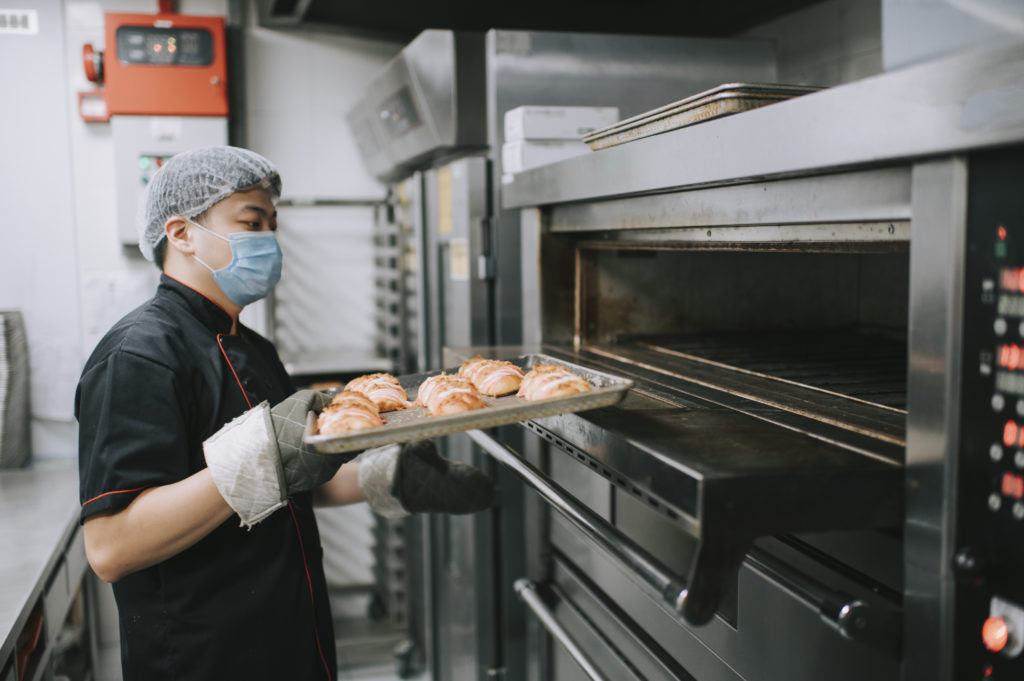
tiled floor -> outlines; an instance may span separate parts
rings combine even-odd
[[[338,681],[429,681],[429,675],[425,673],[417,676],[401,679],[395,672],[393,666],[384,666],[373,668],[366,668],[358,670],[339,670]],[[101,654],[96,677],[97,681],[120,681],[121,677],[120,670],[120,664],[118,651],[115,647],[113,650],[104,651],[105,655]]]
[[[414,677],[410,677],[403,679],[396,675],[393,670],[386,668],[372,669],[361,670],[357,672],[350,672],[340,671],[338,677],[338,681],[429,681],[429,676],[425,674]]]

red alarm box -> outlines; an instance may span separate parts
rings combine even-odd
[[[108,115],[227,116],[228,110],[225,26],[223,17],[182,15],[168,13],[148,14],[106,13],[105,18],[105,48],[102,61],[102,73]]]

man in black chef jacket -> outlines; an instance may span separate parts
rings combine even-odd
[[[391,518],[418,511],[473,512],[491,505],[492,483],[476,469],[439,458],[430,442],[371,450],[344,466],[339,455],[320,455],[302,446],[301,435],[308,411],[322,408],[325,397],[313,391],[295,391],[272,344],[237,321],[243,306],[267,295],[280,278],[281,254],[274,232],[281,181],[275,168],[262,156],[239,148],[224,146],[192,150],[170,158],[151,179],[140,224],[140,249],[163,270],[156,296],[118,322],[101,340],[83,370],[75,399],[80,428],[80,490],[86,553],[95,573],[112,584],[119,611],[123,673],[126,681],[258,679],[335,681],[335,645],[313,504],[337,505],[367,500],[374,511]]]

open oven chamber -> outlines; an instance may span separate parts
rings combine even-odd
[[[1019,679],[1024,592],[1019,538],[1024,527],[1024,461],[1020,363],[1023,327],[1024,199],[1016,184],[1024,171],[1024,123],[1018,110],[986,99],[991,126],[964,128],[981,94],[1020,80],[1021,51],[1005,48],[895,73],[524,173],[505,186],[504,206],[520,208],[525,346],[635,380],[634,392],[617,407],[529,422],[520,442],[499,433],[472,432],[473,441],[527,488],[523,534],[500,538],[502,555],[525,556],[525,575],[507,580],[523,603],[530,679],[864,680]],[[993,616],[1013,630],[1003,651],[986,649],[980,633]],[[520,348],[460,349],[448,361],[479,352],[521,354]],[[838,131],[871,130],[845,139]]]
[[[594,633],[612,651],[627,649],[624,639],[649,637],[641,654],[623,652],[616,665],[635,674],[621,677],[611,661],[593,661],[606,678],[704,678],[736,679],[897,678],[899,648],[906,394],[909,254],[909,174],[887,169],[858,177],[863,193],[849,206],[838,189],[852,178],[822,178],[561,206],[536,212],[536,316],[523,326],[541,329],[544,352],[633,379],[637,386],[621,405],[591,412],[541,419],[524,425],[533,435],[516,454],[487,435],[474,435],[480,445],[539,490],[535,575],[519,591],[573,616],[585,630],[597,608],[622,634]],[[790,204],[789,215],[771,216],[778,225],[691,226],[693,205],[742,206],[747,195],[775,206]],[[824,208],[787,200],[809,191],[810,185],[844,221],[811,223],[806,212]],[[718,659],[715,671],[697,676],[690,647]],[[820,652],[814,656],[763,654],[764,650],[810,645]],[[558,655],[540,663],[539,678],[549,678]],[[871,220],[855,218],[869,200]],[[636,671],[655,660],[659,673]],[[649,629],[637,620],[669,620]],[[648,227],[651,213],[661,214],[659,227]]]

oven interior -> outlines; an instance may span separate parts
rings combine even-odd
[[[898,608],[902,586],[903,463],[905,446],[909,241],[754,243],[632,240],[622,233],[546,233],[541,246],[541,327],[546,351],[634,378],[635,388],[621,405],[593,412],[542,419],[526,426],[564,456],[551,456],[549,473],[567,492],[601,514],[624,537],[682,579],[687,589],[679,609],[684,620],[697,626],[713,619],[735,627],[743,604],[737,594],[741,563],[755,555],[767,572],[820,586],[813,599],[825,610],[837,575],[859,586]],[[554,555],[568,561],[582,552],[564,547],[569,533],[552,531]]]
[[[638,248],[580,245],[577,250],[578,280],[573,316],[580,345],[592,346],[626,346],[667,357],[672,356],[703,364],[725,377],[728,373],[765,378],[791,386],[906,413],[906,348],[909,272],[907,243],[899,243],[871,252],[861,244],[859,253],[848,247],[757,250],[755,245],[735,250],[716,249]],[[844,421],[841,411],[833,415],[838,422]]]

